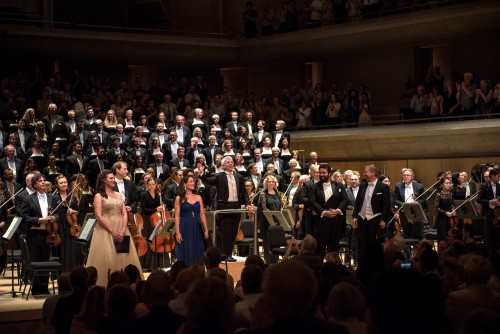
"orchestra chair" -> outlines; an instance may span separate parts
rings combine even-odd
[[[32,285],[35,277],[40,276],[50,275],[52,283],[53,293],[55,296],[55,289],[54,280],[61,274],[62,268],[62,263],[55,261],[32,261],[30,256],[29,247],[25,235],[20,235],[20,244],[22,261],[22,265],[23,271],[22,276],[21,287],[24,281],[24,285],[23,294],[24,294],[29,283],[28,293],[26,297],[27,301],[32,289]]]
[[[243,239],[235,241],[238,251],[238,256],[246,257],[247,256],[253,254],[254,242],[254,219],[242,219],[241,224],[241,230],[243,234]]]

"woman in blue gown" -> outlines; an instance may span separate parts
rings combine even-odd
[[[202,198],[195,191],[195,182],[193,176],[185,176],[181,181],[179,185],[178,195],[175,200],[174,206],[175,212],[176,250],[176,261],[183,260],[190,266],[200,261],[203,262],[204,258],[205,245],[205,241],[208,237],[208,230],[204,211]]]

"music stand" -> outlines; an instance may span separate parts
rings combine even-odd
[[[422,222],[425,224],[429,223],[428,222],[427,217],[420,203],[416,202],[407,202],[403,204],[403,212],[404,212],[408,222],[413,224],[414,222],[418,221]]]
[[[281,211],[268,211],[264,210],[263,212],[267,220],[271,226],[279,225],[283,227],[284,231],[291,231],[292,227],[287,220]]]
[[[78,237],[74,239],[74,241],[80,243],[84,244],[88,244],[90,241],[93,234],[94,228],[97,222],[95,218],[93,218],[93,214],[88,213],[85,218],[81,231]]]
[[[284,216],[287,221],[288,225],[291,228],[288,231],[286,226],[283,226],[285,230],[287,232],[292,230],[295,224],[295,222],[293,208],[289,207],[288,208],[284,208],[281,212],[282,212]]]
[[[2,241],[9,242],[14,235],[18,228],[22,220],[22,218],[15,216],[17,217],[14,217],[9,226],[9,227],[2,237],[1,236]],[[17,298],[17,294],[14,288],[14,249],[11,249],[11,267],[12,291],[7,293],[12,294],[12,298]],[[23,296],[24,292],[20,294]]]
[[[173,237],[171,232],[175,224],[175,218],[169,218],[164,221],[166,222],[159,223],[157,224],[150,235],[146,240],[146,242],[150,244],[154,241],[155,243],[155,250],[157,245],[156,242],[157,242],[156,237],[165,236],[169,236]],[[158,255],[159,254],[155,253],[155,263],[157,268],[159,268],[158,265]]]
[[[458,219],[467,219],[465,218],[474,219],[479,217],[479,216],[476,211],[476,209],[473,205],[473,201],[467,200],[454,200],[454,207],[457,208],[455,212]],[[468,201],[464,204],[462,203],[466,201]]]

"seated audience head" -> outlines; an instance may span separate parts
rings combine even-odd
[[[356,287],[349,283],[343,282],[339,282],[331,289],[326,306],[326,314],[328,318],[332,318],[335,320],[346,320],[354,318],[360,321],[364,321],[366,312],[366,303],[365,298],[362,294]]]

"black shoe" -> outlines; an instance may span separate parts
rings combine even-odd
[[[237,262],[237,260],[236,259],[232,257],[229,257],[225,260],[228,262]]]

